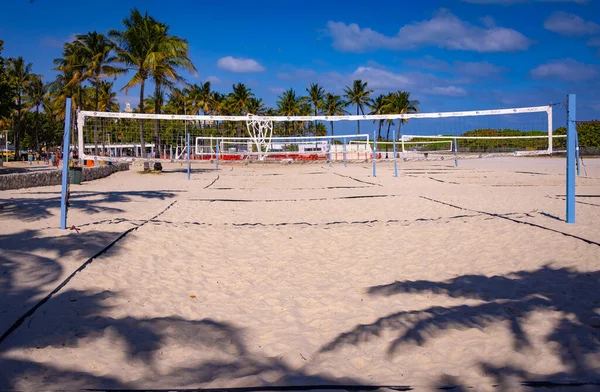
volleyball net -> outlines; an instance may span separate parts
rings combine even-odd
[[[209,160],[252,161],[344,161],[378,159],[433,159],[450,155],[470,157],[480,157],[504,155],[530,155],[551,154],[565,149],[565,132],[553,129],[553,105],[533,107],[474,111],[345,116],[226,116],[96,112],[80,111],[77,120],[79,157],[83,159],[115,161],[127,161],[200,162]],[[186,137],[189,133],[190,139],[189,146]]]

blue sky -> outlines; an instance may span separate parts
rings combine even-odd
[[[243,82],[272,107],[283,90],[292,87],[302,94],[310,82],[319,82],[329,91],[339,93],[355,78],[365,79],[377,94],[400,89],[408,91],[421,102],[421,111],[463,110],[543,105],[564,100],[567,93],[578,94],[578,116],[583,119],[600,118],[600,8],[598,0],[468,0],[403,2],[397,1],[354,1],[332,2],[307,0],[300,2],[272,1],[176,1],[122,1],[84,2],[80,1],[17,0],[3,4],[0,36],[5,42],[4,57],[21,56],[33,63],[34,72],[44,75],[47,81],[53,79],[52,59],[60,56],[63,43],[75,35],[95,30],[101,32],[120,27],[121,21],[135,7],[170,25],[173,33],[188,40],[192,58],[198,70],[197,75],[186,75],[189,82],[212,81],[214,89],[227,94],[235,82]],[[122,106],[127,101],[137,106],[137,91],[121,92],[117,93]],[[127,80],[122,76],[116,83],[120,88]]]

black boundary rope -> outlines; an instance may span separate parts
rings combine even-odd
[[[352,392],[357,391],[373,391],[386,389],[396,391],[410,391],[415,390],[415,387],[407,385],[366,385],[352,384],[348,385],[338,384],[329,385],[325,384],[319,385],[277,385],[222,388],[180,388],[158,389],[103,389],[97,388],[84,389],[85,391],[130,392],[137,392],[141,391],[150,392],[186,392],[190,391],[207,392],[253,392],[292,391],[331,390],[339,390]],[[522,381],[518,383],[523,386],[535,388],[552,389],[564,387],[573,387],[600,386],[600,381],[596,380],[590,381],[557,382],[549,381]],[[461,387],[471,389],[476,387],[469,385],[447,385],[434,388],[438,390],[462,390]],[[502,384],[490,384],[495,388]]]
[[[600,246],[600,243],[581,237],[554,229],[543,226],[533,223],[519,220],[505,216],[505,215],[476,210],[462,207],[445,202],[437,200],[423,196],[419,196],[422,198],[430,201],[449,206],[465,211],[474,212],[511,221],[517,223],[527,225],[534,227],[539,228],[553,232],[582,241],[591,245]]]
[[[322,385],[284,385],[278,386],[274,385],[264,386],[242,387],[220,388],[179,388],[157,389],[84,389],[88,391],[133,392],[137,391],[158,392],[198,391],[203,392],[250,392],[273,391],[300,391],[323,390],[363,391],[375,391],[381,389],[387,389],[397,391],[410,391],[415,389],[410,386],[360,385],[324,384]]]
[[[358,182],[376,186],[383,186],[383,185],[376,183],[365,181],[349,176],[341,174],[335,172],[331,172],[335,175],[342,177],[348,178]]]
[[[217,175],[217,177],[209,184],[202,189],[206,189],[210,187],[218,180],[219,180],[220,176],[221,175]]]
[[[144,221],[140,224],[125,231],[114,240],[87,260],[73,272],[61,283],[47,295],[12,324],[0,337],[0,345],[13,332],[28,318],[32,316],[36,311],[56,294],[74,278],[76,274],[82,271],[97,258],[104,254],[109,250],[119,241],[132,232],[143,226],[147,223],[157,218],[173,206],[178,201],[174,201],[160,212],[150,219]]]

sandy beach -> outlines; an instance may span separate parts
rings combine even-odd
[[[577,224],[565,224],[565,160],[558,158],[502,158],[463,160],[456,168],[453,161],[401,162],[399,179],[394,177],[392,163],[379,163],[374,179],[371,164],[244,165],[195,165],[189,182],[181,165],[167,165],[163,174],[139,174],[140,167],[73,187],[67,231],[58,230],[60,185],[0,192],[0,334],[54,290],[54,294],[0,343],[0,389],[28,390],[102,388],[215,388],[278,385],[371,385],[405,386],[424,391],[452,385],[478,391],[530,391],[549,383],[588,382],[577,390],[597,390],[600,377],[600,223],[600,160],[588,159],[577,182]],[[62,288],[55,289],[81,266]],[[110,248],[89,260],[116,240]]]

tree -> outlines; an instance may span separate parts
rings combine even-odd
[[[265,109],[266,109],[264,104],[262,98],[259,98],[251,97],[248,102],[247,109],[248,109],[248,113],[251,113],[255,115],[264,115]]]
[[[75,72],[73,81],[80,84],[89,79],[94,89],[94,110],[99,111],[100,91],[102,79],[108,76],[115,77],[125,72],[126,70],[115,65],[117,58],[114,54],[115,46],[105,35],[95,31],[84,34],[76,35],[75,39],[69,46],[66,55],[64,64],[59,66],[59,68],[72,68]],[[94,155],[98,155],[98,146],[97,119],[95,119],[94,126]],[[102,150],[104,151],[104,145],[105,141],[103,137],[102,142]]]
[[[15,87],[16,114],[14,123],[15,123],[14,143],[15,149],[15,159],[18,159],[20,152],[20,141],[22,134],[22,123],[25,106],[24,100],[26,97],[26,93],[35,76],[32,72],[32,63],[26,63],[21,56],[17,58],[10,58],[8,61],[8,75]]]
[[[399,114],[414,113],[418,112],[419,100],[410,100],[410,92],[402,91],[397,91],[389,94],[385,99],[385,103],[383,109],[386,114]],[[398,132],[395,138],[399,138],[401,135],[401,124],[406,122],[407,120],[403,119],[399,119],[398,124]],[[389,139],[389,126],[386,138]]]
[[[194,69],[188,54],[189,52],[187,41],[183,39],[169,34],[169,27],[153,18],[146,13],[142,15],[137,9],[132,9],[129,17],[122,20],[123,31],[113,30],[109,31],[109,36],[116,43],[118,61],[124,64],[130,70],[136,72],[123,88],[126,92],[131,88],[140,85],[139,111],[143,112],[145,86],[148,79],[152,78],[155,83],[155,93],[166,83],[180,79],[178,68]],[[143,154],[146,154],[144,135],[144,123],[140,120],[140,142]],[[158,141],[159,137],[157,127],[155,125],[155,142],[157,154],[159,152]],[[144,168],[149,170],[149,165],[145,162]]]
[[[340,96],[329,93],[327,93],[325,97],[324,111],[327,116],[333,116],[342,115],[346,114],[345,106],[347,106],[346,102],[343,101]],[[334,136],[334,122],[330,120],[331,130],[331,135]]]
[[[308,100],[311,104],[314,111],[314,115],[317,116],[323,107],[324,103],[325,92],[323,88],[317,83],[311,83],[309,87],[306,90],[308,94]],[[316,119],[313,124],[314,126],[315,133],[317,128],[316,125]]]
[[[370,107],[371,107],[370,115],[380,115],[384,114],[385,96],[381,94],[374,100],[373,100]],[[381,129],[383,124],[385,120],[378,120],[378,139],[381,139]],[[376,120],[372,121],[375,122]]]
[[[43,82],[43,77],[40,75],[35,75],[27,89],[28,101],[27,109],[35,108],[34,137],[35,152],[41,153],[39,139],[39,131],[40,123],[39,119],[40,115],[40,108],[43,107],[44,102],[48,93],[48,85]]]
[[[120,109],[116,96],[118,95],[112,89],[115,83],[111,82],[101,81],[99,91],[99,110],[107,112],[118,112]]]
[[[356,105],[356,114],[360,115],[361,112],[364,116],[363,106],[369,106],[371,101],[370,96],[373,90],[367,90],[367,82],[363,82],[362,80],[358,79],[359,80],[354,80],[352,86],[349,86],[344,89],[345,97],[348,98],[347,105]],[[357,121],[357,129],[359,135],[360,133],[360,121]]]
[[[229,95],[230,99],[231,108],[236,115],[244,115],[248,113],[248,107],[250,100],[254,95],[249,88],[248,88],[242,83],[238,83],[233,86],[233,92]],[[241,122],[237,122],[237,132],[236,136],[239,137],[241,136]]]
[[[291,88],[283,92],[282,96],[278,96],[278,100],[276,103],[278,107],[278,111],[280,115],[289,116],[294,116],[302,114],[303,107],[304,101],[301,96],[297,96],[295,91]],[[289,122],[285,122],[286,133],[290,134],[288,126]],[[295,128],[296,122],[292,122],[292,130],[295,134]]]
[[[1,56],[3,48],[3,42],[4,41],[0,40],[0,118],[9,117],[12,109],[14,106],[14,85],[12,84],[7,71],[5,61]]]
[[[167,98],[166,111],[172,114],[187,114],[188,96],[187,98],[188,89],[180,89],[175,87],[171,89],[169,94]]]

